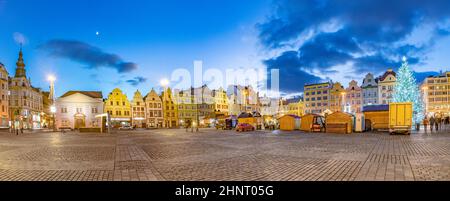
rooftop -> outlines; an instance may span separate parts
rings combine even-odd
[[[88,96],[92,98],[103,98],[102,93],[103,92],[97,91],[69,91],[67,92],[63,95],[60,97],[62,98],[78,93]]]

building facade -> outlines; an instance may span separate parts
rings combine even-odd
[[[41,114],[43,111],[43,101],[42,94],[40,89],[36,88],[31,85],[31,80],[26,76],[25,63],[24,64],[22,48],[19,53],[19,57],[16,63],[16,69],[15,76],[9,78],[9,83],[8,83],[10,92],[9,105],[9,115],[12,122],[14,123],[11,125],[17,128],[32,129],[38,129],[42,127],[41,122]]]
[[[195,89],[191,88],[187,90],[177,91],[174,93],[177,105],[178,105],[178,115],[179,121],[181,126],[192,126],[193,122],[196,122],[198,118],[198,110],[197,105],[194,100],[194,90]]]
[[[163,117],[164,119],[163,126],[167,128],[174,128],[178,127],[179,123],[178,114],[178,106],[177,106],[175,98],[173,96],[171,88],[167,88],[162,92],[161,97],[163,104],[163,113],[164,111]]]
[[[265,96],[260,98],[260,105],[261,115],[266,116],[276,116],[279,110],[279,106],[280,102],[278,98],[273,98]]]
[[[423,99],[426,113],[428,116],[432,116],[436,114],[443,116],[450,116],[450,72],[446,72],[438,76],[429,77],[424,80],[421,86],[422,94]]]
[[[141,94],[138,89],[134,94],[133,98],[131,102],[132,122],[132,126],[136,128],[146,128],[146,120],[145,103],[142,94]]]
[[[327,83],[322,83],[305,85],[304,88],[304,93],[305,113],[307,114],[312,113],[316,113],[316,114],[324,112],[325,110],[329,108],[329,98],[332,85],[330,82],[325,82]]]
[[[102,92],[92,91],[69,91],[57,99],[55,103],[56,109],[55,120],[56,126],[58,129],[65,128],[77,129],[82,128],[88,128],[101,127],[101,119],[95,116],[103,113],[103,101]]]
[[[0,65],[0,86],[1,84],[0,93],[1,98],[0,101],[0,108],[1,106],[0,115],[0,127],[6,128],[5,127],[10,127],[9,122],[10,121],[9,114],[9,87],[8,79],[9,75],[5,67],[1,62]]]
[[[146,119],[147,127],[150,128],[159,128],[163,127],[164,118],[163,117],[163,105],[161,99],[154,89],[152,89],[144,98],[145,102],[146,114]]]
[[[373,74],[369,73],[364,77],[363,83],[361,87],[362,88],[363,104],[364,106],[369,105],[375,105],[379,104],[378,89],[377,79],[374,78]]]
[[[396,74],[392,69],[388,69],[382,76],[378,78],[378,103],[381,104],[388,104],[392,102],[393,100],[394,87],[396,80]]]
[[[219,115],[227,116],[229,113],[229,104],[228,97],[226,91],[222,88],[218,88],[220,89],[214,90],[212,92],[213,100],[215,116],[221,116]]]
[[[256,112],[260,113],[260,108],[259,93],[254,90],[252,86],[251,86],[232,85],[228,87],[227,93],[229,100],[229,113],[232,115],[238,115],[242,113],[243,112],[251,113]]]
[[[339,112],[343,111],[345,103],[345,98],[346,92],[344,88],[341,83],[337,82],[336,82],[332,84],[332,87],[330,91],[329,106],[329,110],[332,112]]]
[[[287,110],[289,111],[286,113],[290,115],[303,116],[304,112],[304,104],[301,98],[299,97],[295,98],[289,99],[287,101],[288,106]]]
[[[104,103],[104,111],[110,114],[112,127],[119,128],[117,127],[126,126],[131,126],[131,121],[132,123],[131,116],[131,105],[127,97],[120,89],[116,88],[110,93]]]
[[[362,95],[362,88],[358,86],[358,85],[357,81],[353,80],[348,84],[350,85],[346,88],[345,107],[345,112],[354,114],[363,112],[362,111],[362,104],[363,100]]]

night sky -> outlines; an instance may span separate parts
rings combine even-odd
[[[69,90],[102,90],[105,96],[115,87],[123,88],[130,99],[137,88],[145,94],[153,87],[158,88],[159,80],[169,77],[174,69],[185,68],[192,70],[194,60],[202,60],[205,69],[212,68],[279,68],[281,73],[281,92],[296,93],[303,91],[303,84],[327,80],[340,81],[346,86],[351,79],[355,79],[361,84],[362,78],[368,71],[378,75],[389,67],[397,69],[400,65],[402,55],[406,57],[419,78],[441,71],[449,70],[450,60],[450,1],[444,0],[423,1],[419,0],[360,0],[356,1],[340,0],[281,0],[277,1],[263,0],[168,0],[162,1],[140,0],[63,0],[0,0],[0,60],[13,76],[20,42],[22,42],[27,72],[35,86],[48,90],[47,74],[57,75],[56,90],[57,97]]]

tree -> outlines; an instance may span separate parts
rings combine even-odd
[[[420,123],[424,117],[424,110],[422,97],[420,93],[420,90],[416,82],[416,80],[411,69],[409,67],[406,57],[403,57],[403,62],[398,72],[394,89],[394,93],[393,102],[411,102],[413,105],[413,121],[416,123]]]

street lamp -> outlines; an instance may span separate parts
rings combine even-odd
[[[52,113],[53,123],[53,131],[56,132],[55,116],[56,110],[56,106],[54,105],[53,104],[50,108],[50,112]]]
[[[55,99],[54,82],[56,81],[56,77],[53,75],[48,75],[47,79],[50,83],[50,89],[49,98],[51,106],[50,109],[51,114],[52,112],[53,126],[53,131],[56,131],[55,118],[56,108],[55,103]]]
[[[169,81],[169,80],[164,78],[164,80],[163,78],[160,82],[160,85],[164,88],[168,86],[170,82]]]

